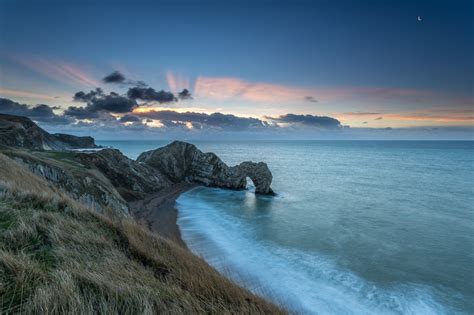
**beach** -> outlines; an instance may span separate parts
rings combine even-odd
[[[175,206],[176,200],[181,194],[197,186],[196,184],[190,183],[179,183],[150,195],[142,200],[134,201],[129,203],[131,215],[139,222],[145,223],[151,231],[161,236],[171,240],[183,247],[187,249],[185,242],[182,240],[180,231],[177,222],[178,211]]]

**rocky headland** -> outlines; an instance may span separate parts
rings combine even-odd
[[[46,150],[57,150],[59,151],[71,149],[88,148],[97,148],[94,139],[91,137],[80,137],[64,134],[50,134],[38,126],[27,117],[0,114],[0,145],[27,149]]]
[[[55,314],[162,314],[284,314],[283,310],[233,283],[188,250],[180,237],[176,219],[175,200],[181,193],[197,185],[202,185],[235,189],[245,189],[247,176],[255,182],[257,193],[271,194],[271,173],[264,163],[245,162],[230,168],[214,154],[202,152],[192,144],[176,141],[162,148],[143,153],[137,160],[131,160],[115,149],[98,148],[92,138],[48,133],[26,117],[0,115],[0,297],[0,313]],[[93,149],[85,152],[76,149]]]
[[[190,187],[194,185],[200,185],[238,190],[247,188],[247,178],[252,179],[257,194],[273,194],[271,187],[272,175],[267,165],[263,162],[258,163],[247,161],[233,167],[227,166],[215,153],[204,153],[191,143],[175,141],[164,147],[142,153],[136,160],[129,159],[118,150],[105,148],[91,152],[81,152],[73,149],[98,148],[93,138],[59,134],[50,134],[25,117],[6,115],[0,115],[0,151],[28,168],[35,174],[44,178],[53,185],[63,190],[75,199],[102,212],[108,209],[125,216],[130,216],[130,203],[135,207],[137,201],[144,200],[150,196],[157,196],[159,192],[177,185],[181,187]]]
[[[164,147],[141,154],[137,160],[131,160],[118,150],[97,147],[93,138],[48,133],[28,118],[0,114],[0,297],[0,313],[91,314],[95,313],[126,314],[284,314],[283,310],[231,282],[188,250],[180,237],[176,219],[175,200],[181,193],[198,185],[237,189],[245,189],[247,177],[252,179],[256,187],[256,193],[271,194],[272,175],[265,163],[244,162],[237,166],[229,167],[213,153],[203,153],[192,144],[176,141]]]

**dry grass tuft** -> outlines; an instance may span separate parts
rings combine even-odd
[[[220,275],[202,260],[180,247],[148,231],[130,219],[119,219],[94,212],[62,194],[39,177],[29,172],[13,161],[0,154],[0,270],[0,313],[83,314],[99,313],[114,314],[153,314],[157,313],[174,314],[207,313],[219,314],[246,313],[251,314],[268,313],[284,313],[279,308],[239,287]]]

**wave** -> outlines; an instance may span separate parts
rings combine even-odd
[[[321,254],[292,248],[285,248],[270,241],[256,240],[254,232],[249,226],[224,212],[202,195],[211,188],[198,187],[180,196],[176,203],[179,211],[178,223],[184,240],[190,249],[222,273],[255,293],[265,297],[297,313],[312,314],[440,314],[453,313],[435,300],[430,288],[413,284],[405,284],[386,288],[382,288],[346,270],[339,268],[331,258]],[[245,193],[221,190],[215,190],[212,195],[228,202],[231,195]]]

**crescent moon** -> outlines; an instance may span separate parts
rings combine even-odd
[[[422,21],[422,19],[419,15],[417,18],[418,21]]]

